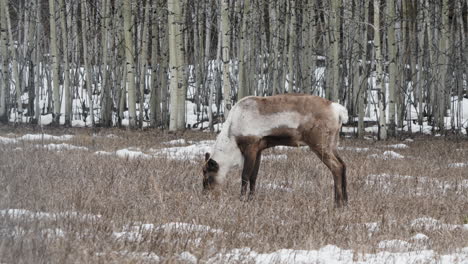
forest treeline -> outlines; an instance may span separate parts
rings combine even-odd
[[[381,139],[396,135],[403,127],[427,122],[434,130],[451,129],[455,131],[468,130],[467,116],[463,117],[463,98],[467,98],[467,65],[468,0],[181,0],[14,0],[0,0],[0,122],[24,122],[37,123],[43,115],[52,115],[52,124],[70,126],[74,120],[85,119],[93,125],[107,127],[127,124],[132,128],[147,126],[179,130],[187,128],[187,112],[192,110],[198,121],[209,120],[209,127],[223,118],[235,102],[248,95],[264,96],[285,93],[304,93],[322,96],[346,106],[359,136],[364,135],[364,127],[371,122],[378,124],[378,134]],[[195,105],[194,109],[187,109],[187,99]]]

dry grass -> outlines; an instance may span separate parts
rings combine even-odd
[[[305,149],[282,150],[269,150],[265,154],[287,154],[287,160],[264,160],[260,169],[258,193],[253,201],[245,202],[239,200],[240,186],[239,170],[232,172],[221,196],[205,196],[201,190],[201,158],[195,162],[170,160],[165,158],[141,159],[127,159],[93,154],[99,150],[111,151],[131,147],[139,148],[144,152],[151,148],[162,148],[163,142],[182,137],[192,140],[215,139],[213,134],[192,132],[176,135],[155,131],[132,132],[115,129],[103,130],[81,129],[49,129],[43,132],[50,134],[75,134],[68,144],[88,147],[88,151],[79,150],[51,151],[35,146],[54,142],[23,141],[17,144],[0,144],[0,209],[25,209],[36,212],[54,213],[75,211],[84,214],[101,215],[100,218],[55,215],[51,217],[13,217],[0,214],[0,263],[136,263],[157,262],[147,251],[159,256],[161,262],[185,262],[178,256],[187,250],[202,263],[225,249],[249,247],[258,252],[269,252],[284,248],[301,249],[317,249],[329,244],[359,252],[375,253],[381,250],[377,245],[384,240],[398,239],[408,241],[417,233],[423,233],[430,238],[422,247],[444,254],[468,245],[468,229],[461,227],[468,222],[468,186],[461,184],[468,179],[467,168],[451,168],[447,164],[468,161],[468,140],[419,137],[413,142],[404,142],[410,148],[392,149],[384,146],[403,142],[376,142],[366,140],[344,139],[341,145],[348,147],[340,151],[348,167],[349,207],[338,210],[333,208],[332,177],[324,165],[311,153]],[[173,222],[179,222],[210,226],[212,231],[172,231],[156,227]],[[430,217],[454,226],[434,228],[410,225],[412,221],[422,217]],[[0,126],[0,136],[40,132],[28,127],[13,128]],[[372,154],[380,154],[386,150],[392,150],[407,158],[388,160],[368,157]],[[132,231],[135,237],[117,237],[115,232]],[[355,147],[370,148],[364,152],[356,152]],[[145,229],[142,224],[153,224],[155,228]],[[371,232],[371,222],[379,227]],[[118,137],[106,137],[109,133]]]

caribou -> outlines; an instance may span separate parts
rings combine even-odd
[[[328,168],[332,172],[334,183],[334,198],[336,207],[341,207],[347,203],[346,178],[346,165],[337,152],[340,128],[348,119],[348,113],[345,107],[339,104],[318,96],[299,94],[284,94],[264,97],[251,96],[241,99],[231,110],[216,140],[211,152],[205,154],[205,162],[203,166],[203,190],[212,190],[224,182],[227,174],[232,168],[237,166],[242,167],[241,182],[241,197],[245,196],[249,183],[250,187],[249,197],[253,196],[255,192],[257,176],[260,166],[262,150],[277,146],[290,146],[295,147],[308,146]]]

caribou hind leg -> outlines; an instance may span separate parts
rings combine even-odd
[[[347,188],[346,173],[346,165],[339,155],[338,155],[336,151],[334,151],[334,154],[335,156],[341,164],[343,169],[342,170],[341,176],[342,188],[341,187],[342,191],[343,197],[345,204],[348,202]]]
[[[341,207],[347,204],[346,180],[346,167],[344,163],[339,156],[337,156],[331,151],[319,151],[313,150],[317,155],[328,168],[331,172],[333,176],[334,184],[334,198],[336,207]]]
[[[310,130],[306,138],[307,143],[311,149],[328,168],[331,172],[333,176],[334,184],[334,198],[336,207],[341,207],[346,205],[348,199],[347,195],[346,186],[346,166],[342,159],[337,154],[335,147],[336,143],[335,141],[337,134],[331,133],[324,133],[319,129],[315,128]]]

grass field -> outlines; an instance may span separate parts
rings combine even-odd
[[[349,205],[343,209],[334,209],[331,174],[315,155],[303,148],[281,148],[265,151],[259,174],[257,195],[251,202],[240,201],[240,170],[235,170],[228,177],[227,183],[220,195],[203,195],[201,168],[203,158],[201,144],[209,145],[215,134],[191,131],[181,134],[170,134],[154,130],[143,131],[47,128],[43,131],[26,126],[17,128],[2,126],[0,132],[0,263],[227,263],[281,263],[288,262],[307,263],[307,254],[333,252],[329,260],[366,263],[372,257],[376,263],[393,263],[401,256],[420,254],[426,257],[417,263],[443,262],[468,263],[468,139],[420,136],[410,140],[377,141],[342,138],[340,152],[347,165]],[[189,157],[163,154],[186,146],[190,151],[199,149],[200,153]],[[72,137],[23,136],[27,134],[41,135],[41,133],[58,136],[68,135]],[[183,138],[170,144],[165,142]]]

